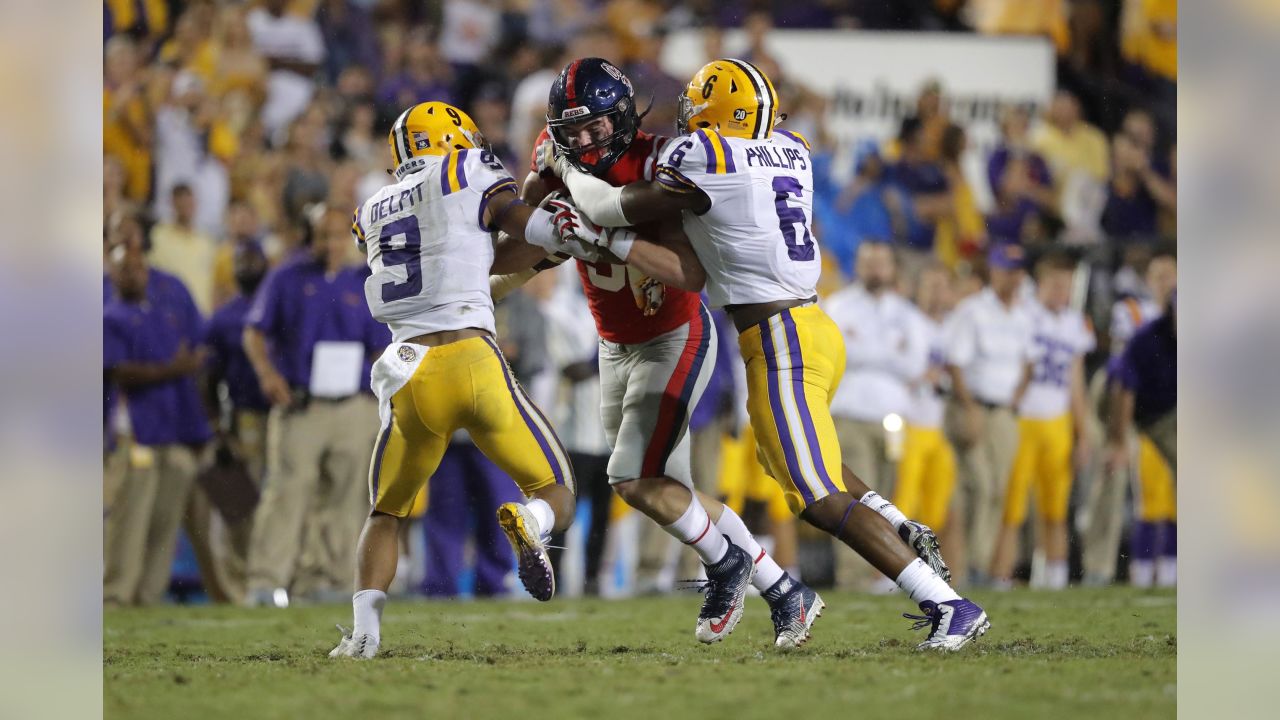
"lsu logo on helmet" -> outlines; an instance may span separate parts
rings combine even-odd
[[[389,133],[388,139],[397,178],[401,178],[421,168],[425,163],[422,158],[429,155],[444,155],[457,150],[483,147],[485,143],[477,125],[466,113],[447,103],[432,101],[411,106],[399,116]]]
[[[677,130],[681,135],[702,128],[708,128],[726,136],[756,139],[768,138],[777,120],[777,96],[771,81],[762,71],[749,62],[730,58],[724,58],[707,63],[693,77],[680,97]]]

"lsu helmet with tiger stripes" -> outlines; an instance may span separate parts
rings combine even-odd
[[[679,111],[677,122],[677,132],[684,135],[702,128],[711,129],[723,136],[753,139],[764,139],[769,137],[777,120],[777,95],[769,78],[751,62],[729,58],[721,58],[708,63],[698,70],[678,99]]]
[[[422,167],[424,163],[420,158],[430,155],[443,155],[459,150],[484,147],[485,143],[477,125],[465,112],[447,103],[432,101],[414,105],[403,112],[397,119],[389,133],[388,140],[395,170],[395,176],[400,179]]]

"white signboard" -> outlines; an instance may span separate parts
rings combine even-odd
[[[1001,105],[1015,103],[1044,108],[1055,89],[1055,64],[1053,46],[1044,38],[1005,37],[944,33],[897,33],[813,30],[774,30],[766,39],[766,51],[781,64],[785,82],[798,82],[828,98],[827,130],[837,139],[842,156],[850,158],[852,143],[865,138],[888,140],[894,136],[903,117],[912,113],[920,90],[930,80],[940,81],[955,121],[967,130],[970,151],[963,164],[981,208],[990,206],[984,163],[999,137],[997,122]],[[662,59],[663,68],[677,78],[686,79],[708,60],[700,31],[683,31],[669,36]],[[745,52],[746,36],[742,31],[730,31],[724,35],[724,52],[731,57]],[[837,163],[841,170],[851,174],[851,162]]]

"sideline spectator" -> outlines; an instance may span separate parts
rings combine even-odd
[[[107,605],[153,605],[162,599],[169,584],[170,569],[184,515],[194,484],[199,454],[211,435],[195,378],[204,364],[204,350],[198,347],[203,330],[200,315],[179,284],[171,288],[151,287],[150,274],[140,243],[114,245],[108,254],[112,297],[104,306],[104,369],[107,380],[122,391],[128,411],[131,435],[126,472],[105,518],[103,598]],[[206,555],[201,563],[204,586],[213,596],[219,583]]]
[[[235,246],[233,262],[234,281],[239,293],[212,314],[208,324],[207,343],[209,349],[208,382],[212,397],[220,399],[225,391],[226,404],[218,419],[220,437],[236,457],[244,462],[251,479],[261,488],[266,461],[267,415],[271,405],[262,392],[250,361],[243,348],[243,334],[253,297],[267,271],[267,259],[260,245],[251,239]],[[228,594],[233,602],[242,603],[245,597],[247,564],[252,527],[251,517],[227,527],[227,542],[223,551],[222,574]]]
[[[183,183],[173,187],[172,196],[174,219],[172,223],[159,223],[152,229],[149,260],[155,267],[172,273],[182,280],[202,313],[210,313],[214,307],[214,283],[215,241],[209,236],[195,228],[196,200],[191,188]]]
[[[254,517],[250,547],[246,604],[283,606],[290,595],[319,594],[348,587],[354,562],[355,541],[369,506],[366,472],[378,425],[376,406],[368,385],[370,365],[391,339],[384,325],[374,321],[363,298],[367,270],[352,263],[349,212],[327,208],[317,224],[310,247],[266,276],[248,313],[242,344],[271,407],[268,423],[268,460],[263,496]]]
[[[986,288],[959,303],[944,329],[947,362],[954,398],[948,409],[947,430],[959,455],[959,489],[953,501],[954,512],[948,560],[959,585],[970,577],[976,584],[985,581],[985,570],[990,566],[1004,505],[1005,489],[1018,443],[1018,425],[1013,410],[1021,401],[1032,374],[1033,346],[1032,320],[1021,298],[1024,278],[1024,250],[1013,244],[994,244],[989,255],[989,283]]]

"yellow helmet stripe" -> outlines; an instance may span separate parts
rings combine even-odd
[[[772,129],[769,119],[776,104],[776,99],[769,83],[757,69],[748,62],[728,57],[727,61],[740,69],[752,84],[757,98],[757,110],[755,122],[751,136],[756,139],[762,139],[768,136]]]

